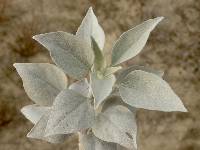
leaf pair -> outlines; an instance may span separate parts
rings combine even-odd
[[[95,113],[93,108],[90,103],[91,101],[89,94],[90,92],[89,85],[86,79],[76,82],[70,85],[69,89],[63,89],[56,97],[51,107],[47,107],[36,105],[32,105],[26,106],[22,108],[22,112],[29,120],[35,124],[31,131],[26,135],[31,138],[42,139],[54,143],[63,142],[66,138],[68,134],[74,133],[84,129],[90,128],[94,121],[94,117]],[[21,77],[24,78],[31,79],[31,74],[26,74]],[[26,64],[26,66],[30,66],[33,64]],[[48,80],[48,84],[52,82],[51,80]],[[25,83],[30,81],[25,80],[24,84]],[[52,75],[55,73],[48,72]],[[20,64],[17,68],[20,69]],[[42,88],[45,88],[44,84]],[[32,87],[32,85],[29,86]]]
[[[137,55],[142,49],[145,45],[149,36],[150,33],[155,27],[163,18],[164,17],[159,17],[157,18],[148,20],[132,29],[122,34],[121,36],[115,44],[112,51],[112,61],[111,66],[115,66]],[[115,80],[113,75],[112,74],[120,68],[114,67],[109,67],[104,70],[102,77],[98,77],[98,73],[90,75],[93,77],[91,78],[92,84],[93,93],[95,100],[95,106],[98,107],[107,96],[111,93]],[[94,46],[93,47],[94,52],[95,56],[95,67],[98,70],[104,69],[105,67],[104,59],[98,47],[98,45],[96,46],[94,39],[92,42]]]
[[[23,81],[23,85],[25,90],[28,95],[36,104],[26,106],[21,109],[22,112],[25,116],[28,119],[35,125],[32,129],[28,134],[27,136],[31,138],[41,139],[54,143],[62,142],[66,139],[66,135],[56,135],[45,137],[45,131],[49,117],[49,113],[51,109],[51,107],[56,97],[61,91],[67,87],[67,79],[64,73],[58,68],[54,65],[46,63],[17,63],[13,65],[16,67],[16,68]]]
[[[33,36],[33,40],[34,39],[49,50],[52,58],[56,65],[64,70],[64,72],[68,74],[71,77],[76,79],[80,79],[86,76],[90,70],[93,64],[94,60],[94,56],[91,44],[91,37],[95,37],[94,38],[100,48],[103,49],[105,38],[104,32],[98,23],[97,19],[92,10],[92,8],[90,8],[77,31],[76,35],[74,35],[64,32],[60,31],[37,35]]]

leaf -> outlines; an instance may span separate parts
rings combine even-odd
[[[72,83],[69,87],[69,89],[73,90],[78,93],[84,96],[89,98],[90,96],[91,98],[91,88],[86,78],[84,79],[83,79],[74,83]]]
[[[115,106],[110,107],[106,110],[98,115],[94,124],[92,128],[92,130],[95,136],[104,141],[117,143],[129,149],[133,149],[137,148],[136,140],[137,128],[135,116],[135,114],[133,113],[127,108],[123,106],[119,105]]]
[[[48,107],[39,106],[36,104],[32,105],[28,105],[22,108],[21,111],[24,116],[34,124],[36,124],[45,113],[49,111],[50,108]]]
[[[90,99],[87,98],[77,93],[72,90],[65,89],[57,96],[51,110],[50,116],[46,130],[46,134],[47,136],[57,134],[65,134],[74,133],[80,131],[80,130],[89,128],[92,126],[94,119],[94,114],[95,116],[94,110],[91,105],[90,103]]]
[[[91,36],[92,43],[92,47],[94,54],[95,57],[94,62],[94,67],[95,71],[103,71],[106,67],[106,61],[105,60],[102,52],[98,46],[94,38],[92,37]]]
[[[146,43],[150,33],[155,27],[163,18],[164,17],[158,17],[154,19],[150,19],[135,27],[122,34],[118,40],[115,44],[113,48],[112,57],[112,66],[114,66],[126,61],[135,56],[142,50]]]
[[[171,88],[163,79],[152,73],[145,72],[140,70],[135,70],[127,75],[125,79],[121,83],[119,88],[120,94],[124,102],[134,107],[148,109],[152,110],[167,111],[183,111],[183,112],[187,111],[180,99],[173,91]]]
[[[97,19],[92,9],[92,7],[90,7],[86,15],[76,33],[77,37],[78,36],[88,43],[91,44],[91,36],[94,37],[94,38],[101,50],[103,50],[105,39],[105,35],[103,30],[99,24]]]
[[[87,74],[91,67],[93,63],[94,57],[93,52],[89,44],[85,43],[83,40],[76,36],[65,32],[59,31],[57,32],[53,32],[44,34],[36,35],[33,38],[49,50],[51,54],[51,56],[53,60],[59,67],[63,69],[65,73],[66,73],[71,77],[78,79],[83,78]]]
[[[114,106],[121,105],[129,109],[131,112],[136,113],[136,108],[131,106],[124,102],[120,96],[118,94],[116,95],[111,94],[108,98],[104,101],[103,106],[101,111],[104,111],[110,107]]]
[[[115,82],[115,76],[113,75],[112,74],[106,77],[99,77],[96,73],[92,73],[91,76],[91,85],[92,91],[95,101],[95,108],[97,108],[103,101],[112,91],[112,88]]]
[[[51,106],[55,98],[61,90],[63,90],[67,85],[67,79],[64,73],[58,68],[54,65],[46,63],[15,63],[14,66],[22,79],[24,88],[28,96],[37,104],[42,105],[46,105]]]
[[[157,76],[161,77],[165,74],[164,73],[163,71],[158,71],[148,67],[142,66],[132,65],[134,66],[131,66],[127,68],[120,70],[119,74],[117,75],[117,79],[116,83],[119,84],[121,82],[122,82],[123,79],[131,72],[135,70],[140,70],[155,74],[155,75],[159,75]]]
[[[109,143],[101,140],[97,138],[92,134],[94,133],[79,133],[79,150],[116,150],[117,148],[117,144],[113,143]]]
[[[36,124],[27,135],[27,137],[37,139],[41,139],[47,141],[51,143],[61,143],[65,141],[65,139],[69,136],[67,135],[62,134],[58,135],[54,135],[46,137],[45,136],[45,131],[49,117],[49,114],[45,114]]]
[[[108,76],[115,73],[116,72],[122,68],[121,66],[116,66],[118,67],[110,67],[106,68],[106,70],[104,72],[104,76]]]

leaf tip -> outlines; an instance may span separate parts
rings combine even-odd
[[[188,110],[183,104],[183,107],[181,111],[184,112],[188,112]]]
[[[24,107],[23,108],[22,107],[20,111],[24,116],[26,112],[26,108]]]
[[[15,63],[13,65],[16,69],[18,65],[18,63]]]
[[[23,66],[21,65],[24,63],[14,63],[13,65],[16,70],[19,71],[19,68]]]
[[[90,6],[86,15],[88,15],[92,18],[94,18],[92,19],[96,18],[96,16],[93,10],[92,6]]]
[[[88,10],[88,11],[93,12],[93,9],[91,5]]]
[[[157,16],[154,20],[156,21],[156,25],[157,24],[163,20],[165,18],[162,16],[158,17]]]
[[[35,35],[31,38],[37,41],[39,41],[43,35],[44,34],[37,34],[39,35]]]

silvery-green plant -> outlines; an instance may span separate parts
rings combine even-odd
[[[136,112],[137,108],[170,112],[171,111],[187,111],[179,98],[162,78],[163,72],[140,66],[132,66],[125,68],[121,68],[120,64],[130,59],[138,54],[142,49],[146,43],[150,33],[163,18],[163,16],[148,20],[122,34],[113,47],[111,64],[108,64],[104,56],[103,50],[105,38],[104,32],[98,22],[91,8],[90,7],[75,35],[60,31],[37,35],[32,37],[49,50],[52,58],[56,65],[45,63],[15,63],[14,65],[22,79],[24,88],[29,97],[36,103],[23,107],[21,111],[34,125],[27,137],[45,140],[54,143],[63,142],[70,134],[79,133],[79,146],[81,150],[137,150],[137,144],[136,139],[137,135]],[[68,86],[65,73],[70,77],[79,81],[77,81]]]

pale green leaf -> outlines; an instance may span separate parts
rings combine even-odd
[[[106,62],[104,58],[104,56],[102,52],[96,42],[94,38],[92,37],[91,36],[92,43],[92,47],[94,54],[95,57],[94,62],[94,67],[95,71],[103,71],[106,67]]]
[[[94,59],[94,55],[90,45],[85,42],[80,38],[74,35],[64,32],[61,31],[57,32],[53,32],[44,34],[36,35],[33,38],[49,50],[52,58],[55,63],[67,73],[70,77],[78,79],[82,78],[87,75],[87,74],[91,68]]]
[[[90,103],[90,99],[87,98],[76,92],[72,90],[65,89],[57,96],[51,110],[50,116],[46,130],[46,135],[62,134],[66,134],[78,132],[78,131],[89,128],[92,126],[94,119],[94,114],[95,116],[94,110]]]
[[[140,66],[135,65],[131,66],[127,68],[120,70],[119,73],[116,78],[117,78],[117,79],[116,83],[118,84],[131,72],[135,70],[140,70],[145,71],[151,73],[152,73],[161,77],[164,75],[164,72],[162,71],[155,70],[151,68],[143,66]]]
[[[90,44],[91,44],[91,36],[94,37],[94,38],[101,50],[103,50],[105,39],[105,35],[103,30],[99,24],[97,19],[92,9],[92,7],[90,7],[86,15],[77,31],[76,35],[83,39],[86,42]]]
[[[92,130],[95,136],[104,141],[117,143],[129,149],[132,149],[137,148],[136,140],[137,130],[137,126],[135,116],[135,114],[125,107],[120,105],[115,106],[109,107],[106,110],[98,115],[94,124],[92,128]]]
[[[91,97],[92,93],[91,95],[91,88],[89,84],[87,79],[85,78],[83,79],[73,83],[69,86],[69,89],[73,90],[78,93],[86,97]]]
[[[22,79],[24,88],[29,97],[37,104],[42,105],[46,105],[51,106],[55,98],[61,90],[63,90],[67,85],[67,79],[64,73],[58,68],[54,65],[46,63],[15,63],[14,66]]]
[[[94,136],[93,133],[79,133],[79,150],[117,150],[117,144],[113,143],[109,143],[101,140]]]
[[[104,101],[103,106],[101,110],[102,111],[104,111],[110,107],[118,105],[120,105],[124,106],[134,113],[136,113],[136,108],[129,105],[123,101],[119,94],[115,95],[116,94],[112,94]]]
[[[154,19],[150,19],[135,27],[122,34],[116,43],[113,48],[112,55],[112,66],[114,66],[126,61],[135,56],[142,50],[146,43],[148,39],[150,33],[155,27],[163,18],[164,17],[158,17]]]
[[[129,149],[128,149],[119,145],[119,144],[103,141],[98,138],[91,132],[87,133],[89,132],[82,132],[80,133],[79,131],[79,150],[131,150]],[[135,149],[130,149],[133,150],[137,150]]]
[[[103,74],[105,75],[103,76],[108,76],[115,73],[116,72],[122,68],[121,66],[116,66],[118,67],[110,67],[106,68]]]
[[[21,110],[22,114],[29,120],[34,124],[36,124],[40,119],[43,115],[49,111],[50,107],[46,107],[40,106],[36,104],[32,105],[30,105],[24,106]]]
[[[145,72],[140,70],[135,70],[127,75],[123,80],[121,83],[119,88],[120,94],[124,102],[134,107],[148,109],[152,110],[167,111],[183,111],[183,112],[187,111],[179,97],[175,94],[169,85],[163,79],[156,75],[152,73]]]
[[[99,77],[96,73],[92,73],[91,76],[91,85],[92,91],[95,101],[95,108],[97,108],[105,99],[112,91],[113,86],[115,82],[115,76],[113,75],[112,74],[106,77],[102,76],[99,75]]]
[[[45,137],[45,131],[49,117],[49,114],[45,114],[45,115],[41,117],[41,118],[31,130],[27,135],[27,137],[37,139],[43,140],[47,141],[51,143],[61,143],[65,141],[65,139],[69,136],[67,135],[62,134],[58,135],[53,135]]]

